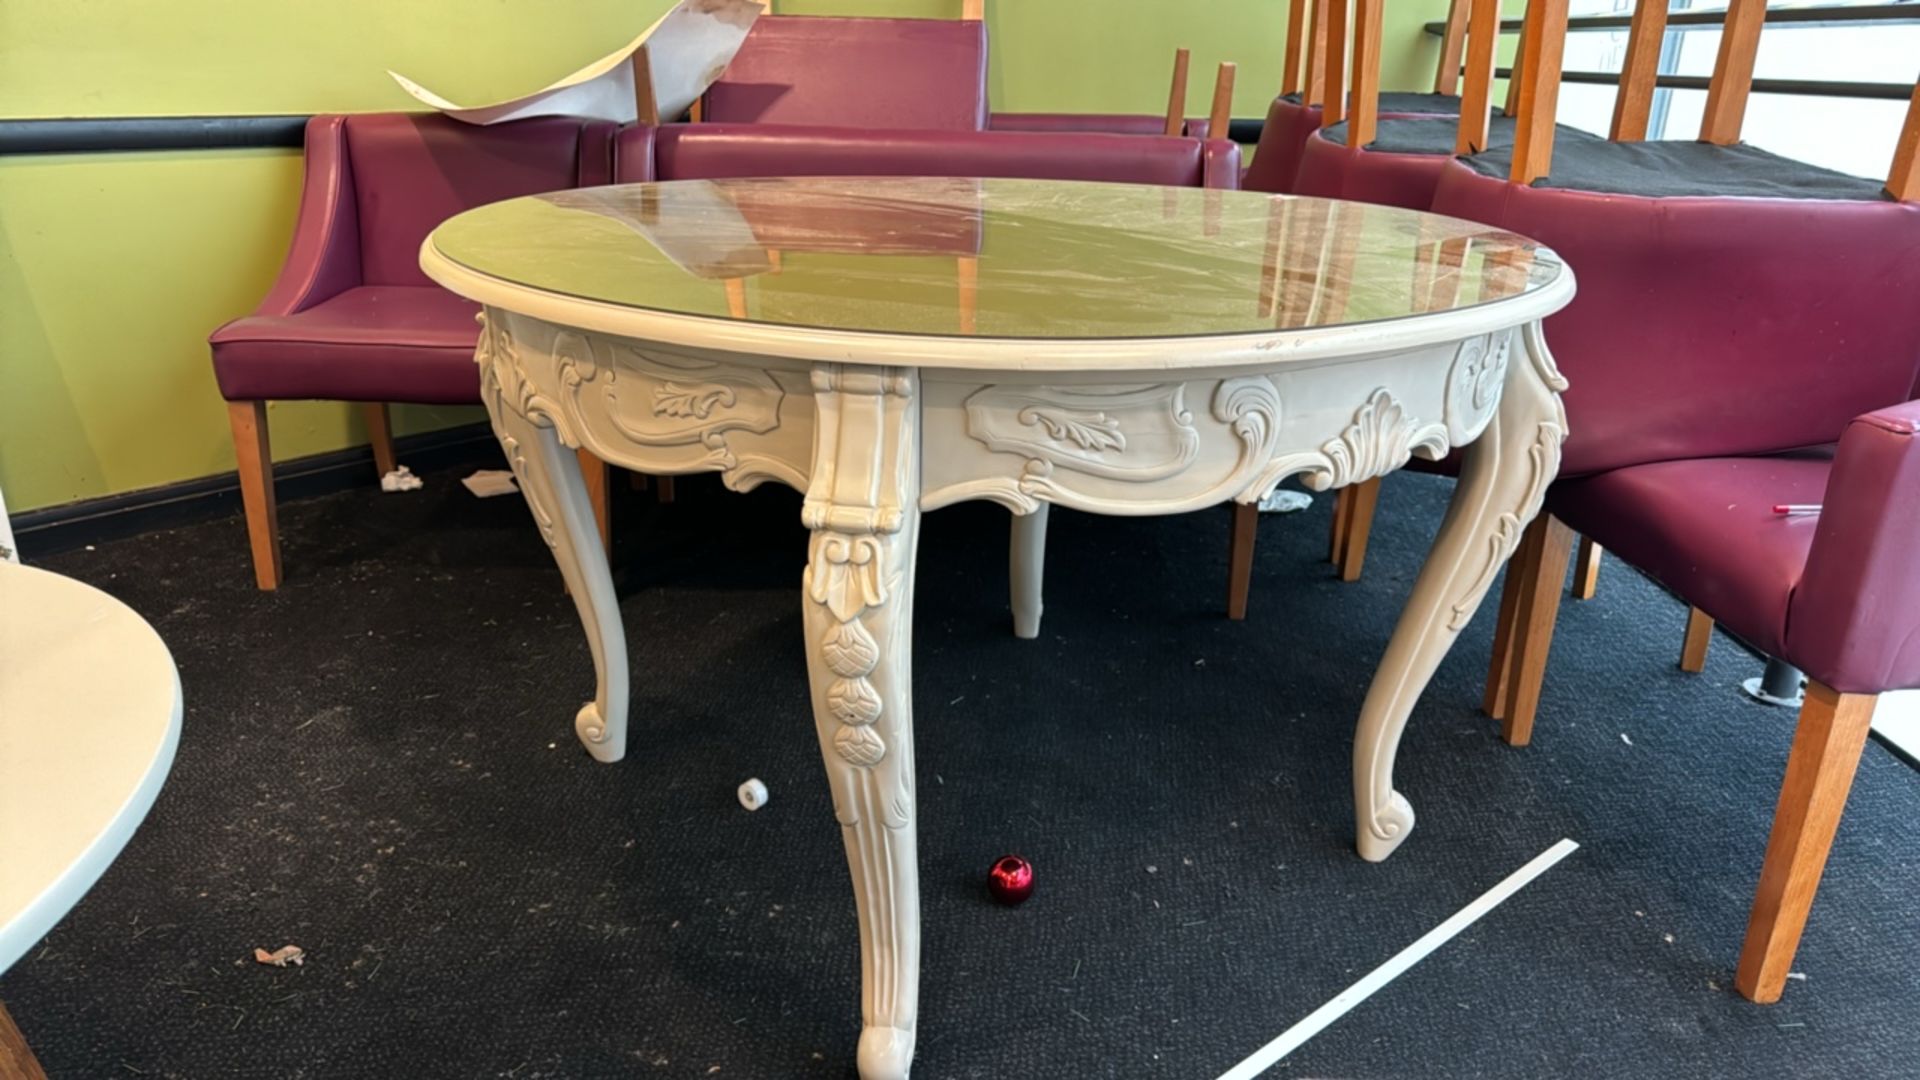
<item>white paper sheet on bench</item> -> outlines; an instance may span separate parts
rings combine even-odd
[[[682,0],[627,45],[533,93],[492,104],[465,106],[449,101],[396,72],[388,72],[413,98],[458,120],[481,126],[537,116],[566,115],[624,123],[638,120],[631,56],[646,44],[658,114],[664,122],[680,117],[724,72],[756,19],[766,10],[761,0]]]

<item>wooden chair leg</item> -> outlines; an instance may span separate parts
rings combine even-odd
[[[0,1080],[47,1080],[46,1075],[34,1054],[28,1046],[23,1035],[3,1005],[0,1005]]]
[[[610,489],[611,475],[609,465],[584,448],[577,451],[578,458],[585,486],[599,530],[604,550],[611,551]]]
[[[1697,608],[1690,608],[1679,666],[1681,670],[1691,673],[1701,673],[1704,669],[1715,623],[1712,617]]]
[[[368,432],[378,475],[382,478],[395,470],[397,465],[390,425],[389,406],[384,402],[368,402],[361,405],[364,422]]]
[[[1764,1005],[1780,999],[1869,731],[1877,695],[1839,693],[1816,681],[1810,681],[1795,733],[1735,979],[1735,986],[1744,997]]]
[[[1571,592],[1573,598],[1580,600],[1591,600],[1597,593],[1597,580],[1604,549],[1589,537],[1580,535],[1575,557],[1574,580]]]
[[[1230,620],[1244,620],[1247,612],[1259,513],[1257,505],[1237,502],[1232,504],[1232,520],[1230,532],[1227,614]]]
[[[1507,565],[1493,641],[1492,655],[1484,693],[1483,709],[1489,717],[1504,720],[1506,715],[1514,652],[1516,614],[1524,588],[1522,584],[1532,573],[1527,564],[1531,553],[1524,541],[1517,549]]]
[[[264,401],[228,402],[229,417],[257,587],[264,591],[275,590],[282,580],[282,567],[266,405]]]
[[[1338,566],[1344,552],[1346,541],[1346,532],[1350,522],[1350,506],[1352,499],[1352,488],[1344,487],[1335,490],[1330,530],[1328,560]]]
[[[1544,680],[1546,664],[1572,546],[1572,531],[1545,511],[1531,523],[1521,540],[1522,546],[1531,548],[1513,615],[1506,699],[1502,716],[1502,737],[1509,745],[1522,746],[1529,744]]]
[[[647,474],[631,470],[627,472],[629,489],[636,492],[642,492],[647,490],[649,486],[649,478]]]
[[[1350,583],[1359,580],[1366,556],[1372,522],[1377,506],[1381,481],[1376,478],[1350,487],[1353,494],[1350,500],[1349,522],[1345,530],[1345,548],[1336,564],[1340,580]]]

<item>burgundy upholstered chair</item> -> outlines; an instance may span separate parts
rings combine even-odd
[[[1699,142],[1584,142],[1552,154],[1491,151],[1450,165],[1435,196],[1435,210],[1521,232],[1555,249],[1580,275],[1579,296],[1546,324],[1546,337],[1571,385],[1565,396],[1569,429],[1560,476],[1507,571],[1487,700],[1512,744],[1529,741],[1573,527],[1604,545],[1757,648],[1804,670],[1810,677],[1734,982],[1741,994],[1761,1003],[1780,997],[1866,736],[1877,694],[1920,685],[1920,403],[1913,400],[1920,362],[1920,168],[1920,87],[1886,185],[1798,164],[1736,141],[1764,11],[1763,0],[1733,0]],[[1821,504],[1817,516],[1787,518],[1771,510],[1778,503]],[[1555,79],[1545,78],[1534,93],[1551,110]]]
[[[700,119],[707,122],[976,131],[988,125],[987,32],[979,4],[970,4],[959,20],[765,15],[757,20],[722,78],[711,86],[702,100]]]
[[[1278,193],[1295,193],[1306,146],[1316,131],[1342,120],[1347,110],[1337,89],[1332,95],[1333,108],[1325,109],[1329,86],[1345,85],[1344,58],[1348,39],[1346,6],[1322,0],[1313,0],[1310,21],[1308,0],[1291,0],[1285,46],[1282,91],[1269,108],[1253,158],[1242,182],[1245,189]],[[1433,93],[1380,92],[1374,84],[1378,114],[1383,117],[1459,116],[1462,100],[1456,93],[1471,0],[1451,0]],[[1497,3],[1488,7],[1497,23]],[[1362,69],[1355,67],[1355,76],[1362,77]]]
[[[386,403],[479,403],[479,381],[473,362],[477,307],[430,282],[418,267],[418,250],[428,231],[453,214],[482,204],[530,193],[608,182],[611,172],[612,124],[554,117],[478,128],[434,114],[316,116],[307,125],[304,188],[290,252],[271,291],[252,314],[222,326],[209,337],[217,383],[229,409],[257,584],[262,590],[276,588],[282,576],[266,409],[270,400],[323,399],[362,402],[379,470],[394,468]]]

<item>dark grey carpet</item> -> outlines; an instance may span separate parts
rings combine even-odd
[[[1445,481],[1407,475],[1389,481],[1365,581],[1340,586],[1323,561],[1328,505],[1263,523],[1252,619],[1223,620],[1225,512],[1131,521],[1055,513],[1043,640],[1013,640],[1004,605],[1006,515],[981,505],[930,514],[923,534],[915,668],[926,955],[918,1078],[1213,1078],[1564,835],[1583,849],[1281,1064],[1276,1077],[1764,1077],[1913,1075],[1920,1057],[1919,777],[1870,745],[1785,1003],[1758,1009],[1728,988],[1791,729],[1790,714],[1745,704],[1733,688],[1758,665],[1722,638],[1703,677],[1675,671],[1683,608],[1613,562],[1596,601],[1565,605],[1535,745],[1508,749],[1477,710],[1492,613],[1475,621],[1416,712],[1398,774],[1421,819],[1405,848],[1378,867],[1354,856],[1347,775],[1351,719],[1448,490]],[[797,586],[804,551],[795,495],[777,490],[736,497],[697,480],[671,508],[625,498],[618,563],[637,686],[631,757],[602,767],[576,747],[569,721],[591,684],[587,652],[556,574],[518,499],[475,500],[442,472],[419,494],[351,493],[282,507],[290,581],[276,596],[253,591],[237,520],[160,533],[46,561],[120,595],[155,623],[178,657],[188,708],[177,765],[150,819],[92,894],[0,983],[5,1000],[54,1077],[846,1077],[858,1027],[856,934],[850,892],[805,703]],[[994,857],[1016,850],[1038,865],[1036,899],[1011,911],[985,901],[981,877]],[[256,966],[250,952],[293,942],[311,958],[297,970]],[[749,775],[766,780],[772,805],[744,813],[732,792]]]

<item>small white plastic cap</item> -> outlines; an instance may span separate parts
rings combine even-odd
[[[766,805],[769,800],[769,793],[763,782],[757,778],[751,778],[741,784],[737,790],[737,796],[740,803],[746,810],[755,811]]]

